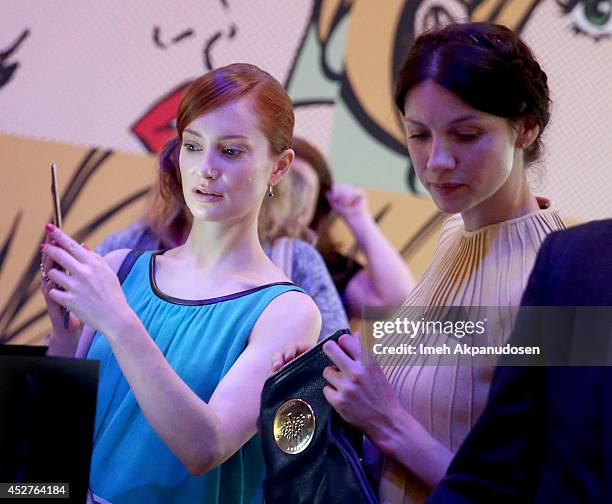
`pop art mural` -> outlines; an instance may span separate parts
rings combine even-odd
[[[422,194],[404,145],[401,121],[392,101],[393,79],[407,44],[422,30],[453,20],[488,20],[505,24],[520,32],[533,49],[548,74],[554,102],[552,121],[545,137],[546,155],[541,167],[536,169],[535,184],[572,220],[588,220],[612,215],[612,143],[608,141],[612,103],[608,82],[612,81],[612,2],[608,0],[206,0],[150,3],[143,0],[101,2],[66,0],[43,2],[25,0],[0,6],[0,135],[5,135],[2,145],[12,153],[3,155],[3,174],[15,158],[23,171],[41,170],[24,151],[16,152],[19,137],[75,146],[83,157],[88,149],[145,156],[157,153],[173,132],[173,119],[182,90],[192,79],[212,68],[240,60],[253,63],[269,71],[285,85],[296,106],[296,133],[312,141],[328,154],[336,179],[388,192]],[[78,226],[67,218],[67,228],[84,229],[83,239],[95,232],[91,224],[107,209],[102,229],[109,232],[137,215],[136,204],[152,179],[154,160],[148,157],[138,164],[123,163],[121,198],[110,186],[94,190],[103,176],[81,178],[80,192],[75,193],[73,203],[88,211],[83,194],[96,194],[101,201],[86,219],[80,214]],[[0,229],[0,280],[6,285],[9,265],[22,274],[32,268],[24,258],[38,245],[32,233],[23,230],[32,205],[45,205],[36,215],[48,214],[50,203],[16,180],[15,187],[4,186],[1,190],[19,195],[9,207],[4,202]],[[34,298],[36,276],[32,274],[29,298],[12,299],[22,276],[11,273],[9,286],[0,299],[0,335],[14,336],[31,330],[23,313]],[[410,225],[411,232],[394,227],[398,247],[415,251],[424,228],[433,229],[440,219],[431,206]],[[84,161],[75,159],[67,170],[65,185],[70,185]],[[108,163],[98,163],[95,170],[105,170]],[[45,332],[39,323],[36,334]],[[392,210],[382,220],[392,219]]]

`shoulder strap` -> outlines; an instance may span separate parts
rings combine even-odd
[[[125,257],[117,273],[118,280],[122,284],[127,276],[131,270],[136,260],[142,255],[143,251],[141,250],[132,249]]]
[[[132,249],[125,257],[117,273],[120,284],[122,284],[132,268],[135,262],[144,251],[140,250]],[[92,342],[95,331],[91,330],[84,334],[82,334],[78,344],[75,356],[80,358],[84,358],[86,357]]]
[[[271,260],[277,267],[283,271],[286,276],[290,279],[292,278],[293,254],[293,241],[286,237],[282,237],[275,240],[271,252]]]

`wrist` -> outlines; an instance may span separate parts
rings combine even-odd
[[[52,356],[74,356],[80,335],[80,330],[70,330],[54,328],[48,336],[46,343],[48,347],[47,355]]]
[[[397,460],[397,454],[408,450],[407,444],[411,441],[411,424],[414,420],[408,412],[398,404],[394,411],[386,417],[384,422],[379,422],[375,430],[370,433],[366,433],[372,441],[380,450],[384,455]]]
[[[105,329],[101,331],[105,334],[107,338],[116,342],[120,342],[124,336],[131,333],[142,324],[134,312],[127,305],[122,309],[116,311],[108,325]]]
[[[347,214],[343,216],[345,221],[350,228],[354,230],[359,229],[369,225],[375,224],[373,219],[371,215],[368,211],[364,209],[365,210]]]

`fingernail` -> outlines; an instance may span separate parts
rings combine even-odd
[[[82,243],[81,246],[88,251],[90,251],[91,250],[89,246],[85,243]]]
[[[49,223],[48,222],[45,226],[46,231],[49,232],[53,232],[55,230],[55,226]]]
[[[39,246],[41,252],[43,252],[45,247],[45,244],[40,244],[40,248]]]

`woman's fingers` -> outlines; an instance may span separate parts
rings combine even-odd
[[[79,272],[83,264],[79,261],[68,252],[59,246],[47,244],[45,243],[43,251],[46,256],[54,263],[60,267],[73,273]]]
[[[47,275],[50,281],[56,285],[66,290],[73,288],[74,281],[69,275],[62,271],[56,268],[52,268]]]
[[[310,349],[312,345],[305,343],[298,343],[296,344],[292,344],[285,346],[282,352],[277,352],[272,358],[272,368],[273,372],[278,370],[285,365],[300,355],[304,353]]]
[[[53,288],[49,291],[48,295],[51,299],[51,300],[65,308],[69,302],[70,298],[70,294],[57,288]]]
[[[323,345],[323,351],[332,361],[340,371],[350,376],[352,376],[354,369],[353,370],[354,363],[353,359],[334,341],[329,341]]]
[[[340,337],[338,341],[339,345],[352,359],[356,361],[360,360],[361,356],[361,343],[358,335],[353,335],[347,334]]]
[[[45,228],[48,236],[55,241],[57,246],[61,248],[78,261],[82,263],[88,262],[90,255],[88,251],[60,229],[48,223]]]
[[[323,371],[322,375],[329,384],[337,390],[341,390],[340,389],[343,383],[343,377],[340,371],[334,366],[327,366]]]

